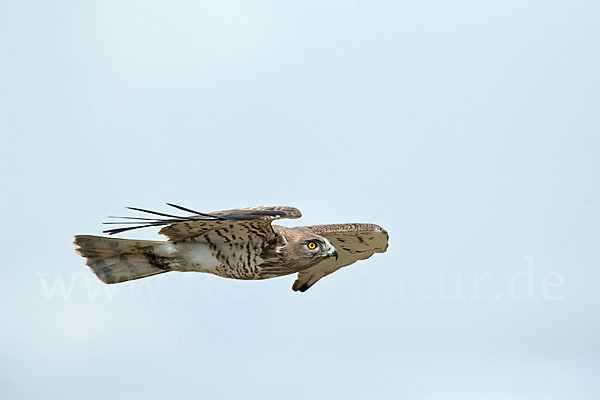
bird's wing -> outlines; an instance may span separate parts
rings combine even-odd
[[[345,266],[352,264],[357,261],[366,259],[375,253],[382,253],[386,251],[388,246],[388,233],[381,227],[374,224],[333,224],[331,225],[319,225],[306,227],[314,233],[327,238],[338,251],[339,256],[337,260],[333,258],[329,258],[309,268],[298,273],[298,279],[294,282],[292,290],[304,292],[308,289],[323,277],[332,273]]]
[[[205,213],[198,212],[187,208],[167,203],[171,206],[191,214],[187,216],[178,216],[136,208],[131,209],[166,218],[150,218],[120,217],[128,220],[124,222],[115,222],[115,224],[131,224],[131,226],[106,230],[103,233],[114,234],[146,227],[163,226],[159,233],[167,236],[170,242],[190,241],[212,243],[235,243],[246,242],[254,238],[259,238],[263,240],[270,240],[274,238],[275,234],[271,226],[272,221],[283,218],[298,218],[302,215],[297,208],[282,206],[275,206],[253,207]]]

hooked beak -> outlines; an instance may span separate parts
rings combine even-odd
[[[331,246],[327,254],[330,256],[328,257],[335,257],[336,261],[338,260],[338,252],[336,248],[332,246]]]

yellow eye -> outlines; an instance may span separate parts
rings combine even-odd
[[[315,242],[309,242],[307,245],[308,248],[312,250],[314,250],[317,246]]]

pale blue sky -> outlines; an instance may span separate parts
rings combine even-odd
[[[593,1],[83,1],[3,1],[0,5],[0,113],[3,228],[3,277],[0,281],[0,398],[49,398],[72,399],[258,398],[595,399],[600,395],[599,261],[600,3]],[[72,249],[73,234],[99,234],[106,216],[123,214],[125,205],[161,209],[167,201],[206,211],[257,205],[294,205],[305,215],[284,225],[373,221],[390,233],[389,251],[328,276],[302,295],[291,291],[293,276],[258,282],[233,281],[202,274],[170,274],[114,286],[101,285]],[[155,239],[154,229],[123,236]]]

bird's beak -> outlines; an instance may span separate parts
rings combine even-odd
[[[336,248],[332,246],[331,246],[327,254],[330,256],[328,257],[335,257],[336,261],[338,260],[338,252]]]

